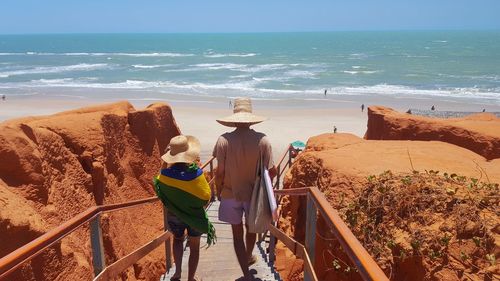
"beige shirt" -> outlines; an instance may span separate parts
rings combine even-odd
[[[214,146],[213,156],[217,158],[218,165],[224,167],[224,171],[223,188],[220,196],[225,199],[230,198],[234,198],[239,201],[249,202],[251,199],[259,157],[262,153],[264,167],[268,169],[273,167],[272,150],[271,145],[266,135],[248,128],[236,128],[234,131],[221,135]]]

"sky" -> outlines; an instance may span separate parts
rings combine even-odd
[[[430,30],[469,29],[500,29],[500,0],[301,0],[131,0],[1,0],[0,9],[0,34],[37,33],[167,33],[190,32],[272,32],[362,30]]]

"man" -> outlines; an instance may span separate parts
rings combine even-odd
[[[219,209],[219,220],[232,224],[233,243],[237,258],[244,275],[244,280],[252,280],[252,276],[249,272],[249,265],[255,263],[257,258],[252,255],[256,240],[256,233],[248,233],[248,224],[244,240],[243,222],[242,218],[245,214],[245,221],[248,216],[258,161],[262,157],[263,164],[269,171],[271,179],[277,174],[272,157],[272,148],[265,134],[252,130],[250,126],[266,120],[266,118],[254,115],[252,111],[251,99],[245,98],[239,98],[234,100],[233,115],[216,120],[222,125],[237,128],[233,131],[220,136],[214,148],[213,156],[217,158],[218,165],[216,174],[217,196],[221,202]]]

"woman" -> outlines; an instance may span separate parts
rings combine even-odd
[[[209,201],[211,197],[211,191],[202,171],[197,164],[199,158],[200,148],[200,143],[195,137],[182,135],[171,138],[167,151],[161,158],[163,161],[160,173],[154,180],[155,189],[156,193],[168,210],[167,218],[169,229],[174,235],[173,251],[176,270],[171,280],[173,281],[180,280],[182,267],[183,243],[186,229],[189,237],[190,253],[188,267],[188,280],[193,281],[197,280],[195,275],[199,259],[200,238],[203,232],[207,234],[207,243],[209,246],[215,242],[215,229],[208,219],[204,207]]]

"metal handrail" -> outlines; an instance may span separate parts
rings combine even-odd
[[[307,196],[306,230],[305,247],[301,244],[297,242],[293,244],[295,248],[300,247],[304,248],[306,253],[299,253],[300,257],[306,260],[305,273],[305,280],[318,280],[310,263],[314,264],[315,248],[316,228],[317,212],[318,210],[346,253],[357,268],[363,280],[389,280],[382,270],[343,221],[336,210],[332,207],[325,197],[318,188],[314,186],[289,189],[279,189],[279,179],[287,168],[291,167],[292,159],[290,151],[293,147],[290,145],[278,164],[278,173],[274,193],[279,196],[279,202],[283,195],[296,196]],[[271,232],[270,247],[270,260],[274,261],[275,257],[274,248],[276,244],[275,237],[282,241],[291,237],[284,238],[283,233],[279,234],[276,226],[271,224],[270,227]],[[287,165],[281,170],[279,168],[288,153],[289,158]],[[296,254],[296,249],[290,249]],[[278,215],[281,216],[281,211]]]
[[[302,252],[297,252],[301,257],[307,259],[306,273],[306,280],[317,280],[313,269],[317,210],[319,211],[349,257],[354,263],[364,280],[389,280],[386,276],[350,230],[317,187],[306,187],[297,189],[275,190],[275,195],[307,196],[306,243],[305,247],[294,241]],[[100,213],[115,211],[158,201],[157,196],[143,199],[114,204],[102,205],[91,207],[69,220],[0,259],[0,280],[24,263],[39,255],[43,250],[57,242],[87,222],[91,221],[92,232],[91,236],[93,251],[94,273],[97,275],[105,269],[101,230],[99,222]],[[286,166],[282,170],[278,168],[277,182],[287,167],[291,167],[290,144],[278,164],[279,168],[288,154],[289,158]],[[210,166],[210,174],[213,176],[213,166],[214,156],[202,166],[202,169]],[[166,246],[167,262],[167,268],[170,268],[169,254],[169,246]],[[278,233],[273,225],[273,234]],[[274,252],[274,246],[271,246],[270,250]],[[212,184],[214,177],[209,182]],[[282,234],[280,240],[284,239]],[[141,247],[146,248],[147,244]],[[160,244],[156,241],[155,245]]]
[[[102,235],[99,220],[101,214],[107,212],[112,212],[149,203],[157,202],[159,200],[157,196],[115,204],[99,205],[91,207],[86,210],[24,245],[10,253],[0,259],[0,280],[4,279],[7,275],[18,269],[21,265],[39,255],[45,249],[49,247],[74,231],[86,223],[90,221],[92,230],[91,237],[92,247],[97,247],[93,251],[94,272],[97,276],[101,271],[105,269],[102,241]],[[211,157],[206,163],[202,165],[201,169],[205,169],[208,165],[210,168],[210,174],[213,175],[213,162],[215,158]],[[167,253],[167,268],[171,267],[170,266],[169,256],[170,257],[169,249],[166,249]],[[212,184],[213,180],[212,177],[209,184]]]
[[[103,212],[108,212],[115,211],[140,205],[155,202],[159,199],[156,196],[148,198],[115,204],[101,205],[91,207],[67,221],[12,252],[8,254],[0,259],[0,279],[4,277],[16,269],[24,263],[32,259],[41,253],[41,251],[49,247],[71,233],[84,224],[90,221]]]
[[[316,228],[309,229],[308,224],[309,219],[316,219],[316,209],[318,210],[346,253],[357,268],[363,280],[389,280],[382,270],[366,250],[341,218],[336,210],[332,207],[323,194],[316,186],[291,189],[276,190],[275,194],[295,196],[308,196],[306,228],[306,249],[311,252],[310,255],[314,260],[314,248]]]

